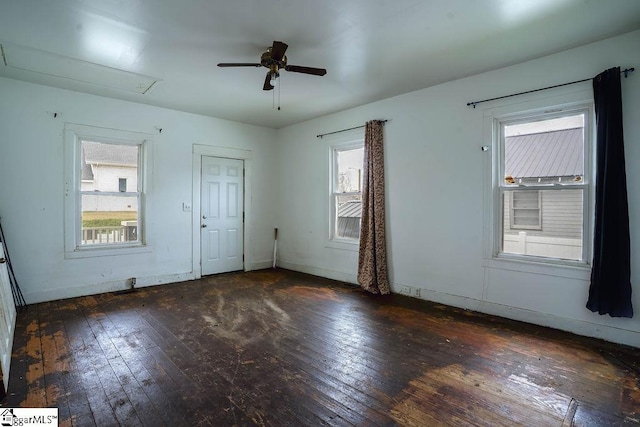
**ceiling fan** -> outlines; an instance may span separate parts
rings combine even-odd
[[[292,65],[287,65],[287,58],[285,55],[288,45],[279,41],[274,41],[272,46],[268,48],[262,55],[259,63],[222,63],[216,64],[220,67],[265,67],[269,69],[262,89],[266,91],[274,89],[277,80],[280,76],[279,71],[283,69],[290,72],[295,72],[320,76],[326,75],[326,69]]]

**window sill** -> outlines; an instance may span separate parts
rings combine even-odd
[[[501,255],[486,260],[484,266],[490,268],[551,276],[580,280],[589,281],[591,272],[591,266],[585,263],[574,261],[555,260],[539,261],[526,257]]]
[[[111,256],[127,255],[141,253],[148,253],[152,252],[152,248],[147,245],[137,245],[135,246],[95,247],[89,248],[79,248],[73,251],[67,251],[64,255],[65,259],[72,259],[96,257]]]
[[[327,242],[326,247],[329,248],[344,250],[357,252],[359,249],[359,240],[351,239],[332,239]]]

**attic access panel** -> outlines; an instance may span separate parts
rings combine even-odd
[[[32,48],[9,44],[0,44],[0,50],[5,68],[2,74],[14,78],[22,78],[25,74],[42,78],[52,78],[56,80],[62,79],[143,94],[147,93],[160,79],[102,65]]]

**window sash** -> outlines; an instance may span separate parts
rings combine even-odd
[[[88,195],[103,196],[126,197],[133,197],[140,196],[141,192],[124,192],[94,191],[80,191],[81,196],[82,195]]]
[[[356,193],[334,193],[332,202],[335,205],[333,223],[335,224],[333,232],[333,239],[355,243],[359,241],[360,228],[361,224],[361,216],[359,217],[360,221],[356,224],[348,218],[351,218],[346,216],[341,225],[339,214],[339,199],[342,197],[359,197],[360,205],[362,202],[362,195],[361,191]],[[353,237],[346,235],[341,235],[340,232],[341,227],[348,231],[352,231],[357,230],[358,237]]]
[[[81,249],[101,248],[124,247],[139,246],[142,242],[143,219],[141,205],[142,194],[129,192],[125,193],[119,192],[98,192],[82,191],[80,193],[78,229],[76,233],[76,248]],[[82,196],[105,197],[112,197],[128,199],[135,198],[136,202],[136,210],[131,212],[136,214],[136,229],[130,232],[126,225],[97,227],[83,227],[82,214]],[[100,236],[96,237],[98,233],[105,237]],[[114,234],[119,237],[112,236]],[[92,240],[89,244],[88,240]]]
[[[355,196],[362,195],[362,192],[360,191],[356,192],[333,192],[332,195],[335,196]]]
[[[339,236],[339,198],[342,197],[355,196],[359,196],[362,203],[362,192],[350,192],[348,193],[332,193],[331,199],[332,199],[331,206],[332,204],[332,222],[331,239],[335,240],[351,242],[358,242],[360,237],[354,238],[346,236]]]
[[[137,193],[118,193],[96,192],[81,192],[81,195],[100,197],[107,197],[136,198],[136,210],[131,212],[136,214],[136,228],[132,230],[129,225],[122,225],[95,227],[82,227],[82,209],[80,212],[80,231],[77,235],[77,248],[102,248],[139,246],[141,243],[142,218],[140,213],[141,199],[141,194]],[[123,220],[123,222],[133,220]]]
[[[339,154],[343,152],[351,151],[361,149],[363,149],[364,145],[361,141],[360,143],[346,145],[338,147],[332,149],[332,162],[331,175],[332,173],[331,182],[331,193],[336,194],[347,194],[338,191],[339,185],[339,172],[340,174],[339,165]]]
[[[588,217],[590,211],[588,203],[589,186],[585,184],[570,185],[572,186],[557,185],[523,189],[517,186],[503,187],[499,188],[499,205],[497,211],[497,218],[496,240],[497,246],[495,255],[499,257],[516,258],[520,258],[545,262],[556,262],[560,261],[564,262],[585,264],[589,262],[588,254],[590,253],[587,239],[589,227]],[[582,225],[581,230],[581,255],[579,259],[527,254],[523,254],[510,252],[506,252],[504,247],[505,241],[505,225],[509,227],[511,224],[505,224],[504,212],[505,212],[505,193],[516,191],[542,191],[549,192],[562,191],[564,190],[576,190],[581,191],[582,195],[581,218]],[[540,203],[540,219],[541,227],[537,228],[524,226],[510,227],[515,231],[521,231],[544,232],[542,225],[543,215],[542,211],[543,205]],[[509,206],[510,215],[512,215],[511,206]],[[512,221],[511,217],[508,221]]]

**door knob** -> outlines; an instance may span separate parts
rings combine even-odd
[[[206,215],[203,215],[202,217],[203,219],[207,219]]]
[[[5,262],[5,258],[0,258],[0,264],[6,263]]]
[[[202,228],[206,228],[208,226],[206,224],[202,224],[201,226]]]

